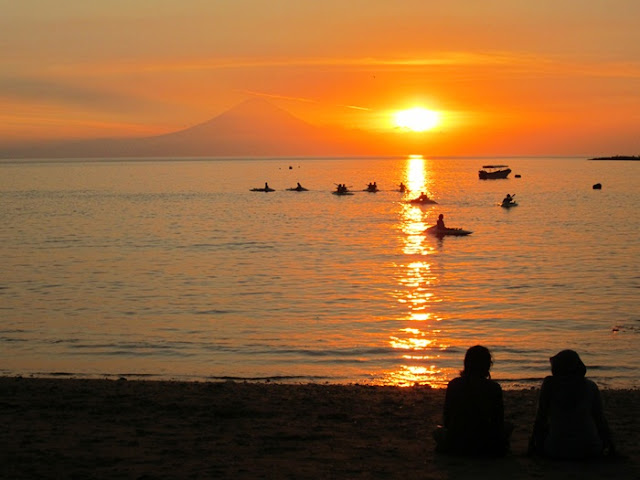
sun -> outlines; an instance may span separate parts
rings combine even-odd
[[[394,123],[397,128],[407,129],[414,132],[422,132],[435,128],[440,122],[440,114],[435,111],[419,107],[403,110],[394,113]]]

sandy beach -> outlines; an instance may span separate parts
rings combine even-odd
[[[488,478],[621,478],[639,478],[640,439],[638,433],[640,414],[640,390],[603,390],[604,407],[620,453],[617,458],[588,463],[558,462],[526,455],[527,440],[535,413],[538,390],[505,391],[506,418],[516,425],[512,440],[512,451],[507,457],[493,460],[450,457],[435,453],[431,431],[440,421],[445,391],[418,386],[408,388],[349,385],[219,383],[0,377],[1,477],[8,479],[31,478],[121,478],[144,479],[173,478],[422,478],[427,479]]]

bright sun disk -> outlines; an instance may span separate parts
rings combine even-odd
[[[420,132],[432,129],[440,123],[440,116],[438,112],[420,107],[416,107],[410,109],[402,110],[395,113],[394,118],[395,127],[411,130],[409,131]]]

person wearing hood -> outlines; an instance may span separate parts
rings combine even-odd
[[[552,376],[545,377],[541,387],[537,412],[532,436],[530,440],[529,453],[538,453],[552,458],[572,460],[595,458],[608,454],[613,455],[615,451],[608,425],[604,415],[602,402],[598,386],[592,381],[585,377],[587,369],[577,353],[572,350],[564,350],[550,358]]]

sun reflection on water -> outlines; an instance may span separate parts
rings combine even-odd
[[[423,232],[428,226],[426,218],[430,211],[422,206],[403,203],[400,208],[399,222],[403,240],[402,251],[407,261],[396,265],[398,289],[393,293],[398,302],[406,307],[405,326],[389,337],[389,343],[392,348],[398,351],[405,364],[399,368],[386,374],[385,383],[401,386],[419,384],[435,386],[442,386],[445,381],[442,370],[435,365],[439,350],[448,347],[439,340],[440,330],[434,327],[440,319],[430,309],[431,304],[442,301],[433,292],[438,279],[432,270],[428,256],[434,253],[435,248],[427,240]],[[414,155],[407,158],[405,173],[407,187],[413,192],[419,191],[430,194],[427,163],[423,157]]]

